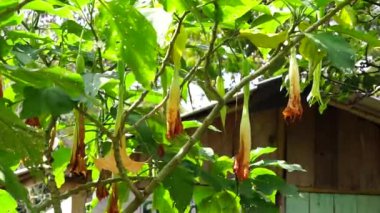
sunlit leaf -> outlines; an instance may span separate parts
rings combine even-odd
[[[65,181],[65,172],[69,163],[70,163],[71,149],[67,148],[59,148],[52,153],[52,156],[54,160],[52,164],[53,173],[55,178],[55,182],[56,182],[58,188],[60,188]]]
[[[7,191],[0,189],[0,205],[3,212],[12,213],[17,213],[16,209],[17,207],[17,203],[14,199]]]
[[[369,44],[370,46],[375,47],[380,47],[380,39],[376,37],[376,35],[372,33],[372,34],[368,32],[364,31],[360,31],[353,29],[346,28],[342,26],[338,25],[334,25],[336,26],[332,26],[328,29],[330,29],[336,32],[348,35],[352,37],[365,42]]]
[[[288,32],[284,31],[280,33],[266,34],[260,32],[256,32],[251,30],[241,30],[240,32],[240,36],[249,39],[252,43],[253,44],[258,47],[269,48],[275,48],[280,44],[284,42],[287,38],[287,33]]]
[[[97,25],[103,27],[104,27],[104,36],[110,36],[107,41],[108,49],[116,53],[119,57],[123,59],[132,70],[135,76],[137,81],[141,83],[144,87],[149,88],[151,83],[154,78],[156,70],[157,46],[156,31],[147,19],[137,10],[133,6],[125,4],[120,0],[103,3],[100,7],[100,13],[97,19]]]
[[[173,202],[171,198],[170,197],[169,191],[166,189],[161,185],[160,185],[154,190],[153,195],[153,209],[155,209],[161,212],[174,213],[178,212],[175,208],[171,207],[173,206]]]

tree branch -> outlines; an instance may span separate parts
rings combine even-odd
[[[270,69],[270,65],[274,63],[287,53],[294,46],[305,36],[304,35],[297,36],[293,41],[270,60],[267,64],[262,66],[255,72],[245,77],[231,90],[224,96],[222,100],[217,103],[209,114],[205,119],[200,127],[197,128],[197,129],[186,143],[174,157],[168,162],[151,182],[144,190],[144,200],[134,199],[130,205],[123,212],[131,213],[135,211],[141,204],[153,191],[157,185],[161,182],[175,169],[190,150],[193,146],[199,139],[203,133],[213,121],[216,116],[218,115],[220,110],[227,101],[245,85],[249,83],[252,80],[258,77],[263,74]],[[334,15],[345,6],[353,0],[346,0],[338,5],[318,21],[311,26],[305,31],[306,33],[311,32],[318,28],[321,25],[326,22]]]

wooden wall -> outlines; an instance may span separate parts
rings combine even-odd
[[[274,146],[279,149],[269,158],[276,159],[284,159],[290,163],[297,163],[303,166],[307,171],[306,173],[298,172],[283,174],[289,183],[296,184],[302,191],[317,192],[350,193],[373,194],[380,194],[380,126],[358,117],[348,112],[330,106],[321,116],[316,108],[309,108],[305,105],[302,120],[294,124],[287,124],[283,121],[280,108],[274,108],[251,112],[252,138],[252,147]],[[212,147],[216,153],[233,156],[238,150],[241,109],[236,107],[229,112],[226,122],[226,127],[223,133],[209,131],[204,134],[201,140],[204,145]],[[213,122],[216,127],[223,129],[219,117]]]

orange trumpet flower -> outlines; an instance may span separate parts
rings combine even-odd
[[[244,103],[243,110],[240,123],[240,130],[239,147],[239,151],[235,157],[234,168],[234,172],[240,182],[241,181],[246,180],[249,176],[249,164],[251,148],[251,124],[249,118],[249,85],[244,86]]]
[[[294,47],[291,51],[291,53],[289,61],[289,80],[290,84],[289,89],[289,97],[287,106],[282,113],[285,120],[288,121],[293,122],[298,119],[302,116],[303,110],[301,102],[300,90],[300,86],[299,71],[296,56],[296,52]]]
[[[167,103],[166,113],[167,131],[166,136],[168,139],[172,139],[178,135],[183,132],[183,126],[181,120],[180,113],[179,108],[180,110],[180,96],[181,98],[180,89],[180,85],[177,71],[175,71],[171,85],[169,93],[169,97]]]

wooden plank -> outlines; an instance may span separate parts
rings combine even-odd
[[[289,213],[309,213],[309,193],[302,193],[301,196],[303,197],[287,197],[286,200],[286,212]]]
[[[316,113],[315,144],[314,162],[315,166],[314,170],[315,174],[314,185],[315,188],[328,188],[333,189],[337,188],[337,164],[336,160],[337,156],[337,117],[338,109],[330,107],[321,115]]]
[[[306,173],[300,172],[296,172],[286,173],[286,177],[288,182],[303,187],[314,187],[314,157],[315,127],[315,119],[316,109],[314,108],[305,107],[304,113],[301,121],[294,123],[286,125],[286,145],[287,143],[286,152],[286,161],[290,163],[296,163],[301,165],[307,171]]]
[[[338,110],[338,151],[339,149],[338,158],[338,189],[348,191],[358,191],[360,187],[360,170],[362,162],[361,161],[361,147],[359,137],[359,131],[360,127],[358,124],[358,117],[346,111]]]
[[[334,213],[360,213],[358,212],[357,211],[357,204],[356,199],[357,201],[357,196],[355,195],[348,195],[334,194],[334,209],[335,207]]]
[[[380,211],[380,196],[373,196],[365,195],[361,195],[357,197],[357,205],[358,213],[379,213]]]
[[[361,127],[356,130],[360,133],[359,139],[360,137],[361,150],[362,152],[361,156],[362,158],[360,167],[356,168],[361,170],[357,172],[360,177],[360,191],[380,192],[380,153],[379,155],[380,147],[380,126],[368,121],[363,119],[359,119],[359,123],[358,126]]]
[[[277,110],[276,109],[272,110],[266,110],[253,113],[250,114],[251,127],[252,137],[252,149],[259,147],[266,147],[270,146],[273,147],[277,147],[278,145],[276,138],[277,130]],[[264,159],[277,159],[277,154],[276,152],[269,155],[265,155]]]
[[[311,194],[310,195],[310,213],[334,213],[334,198],[332,194],[313,193]]]

